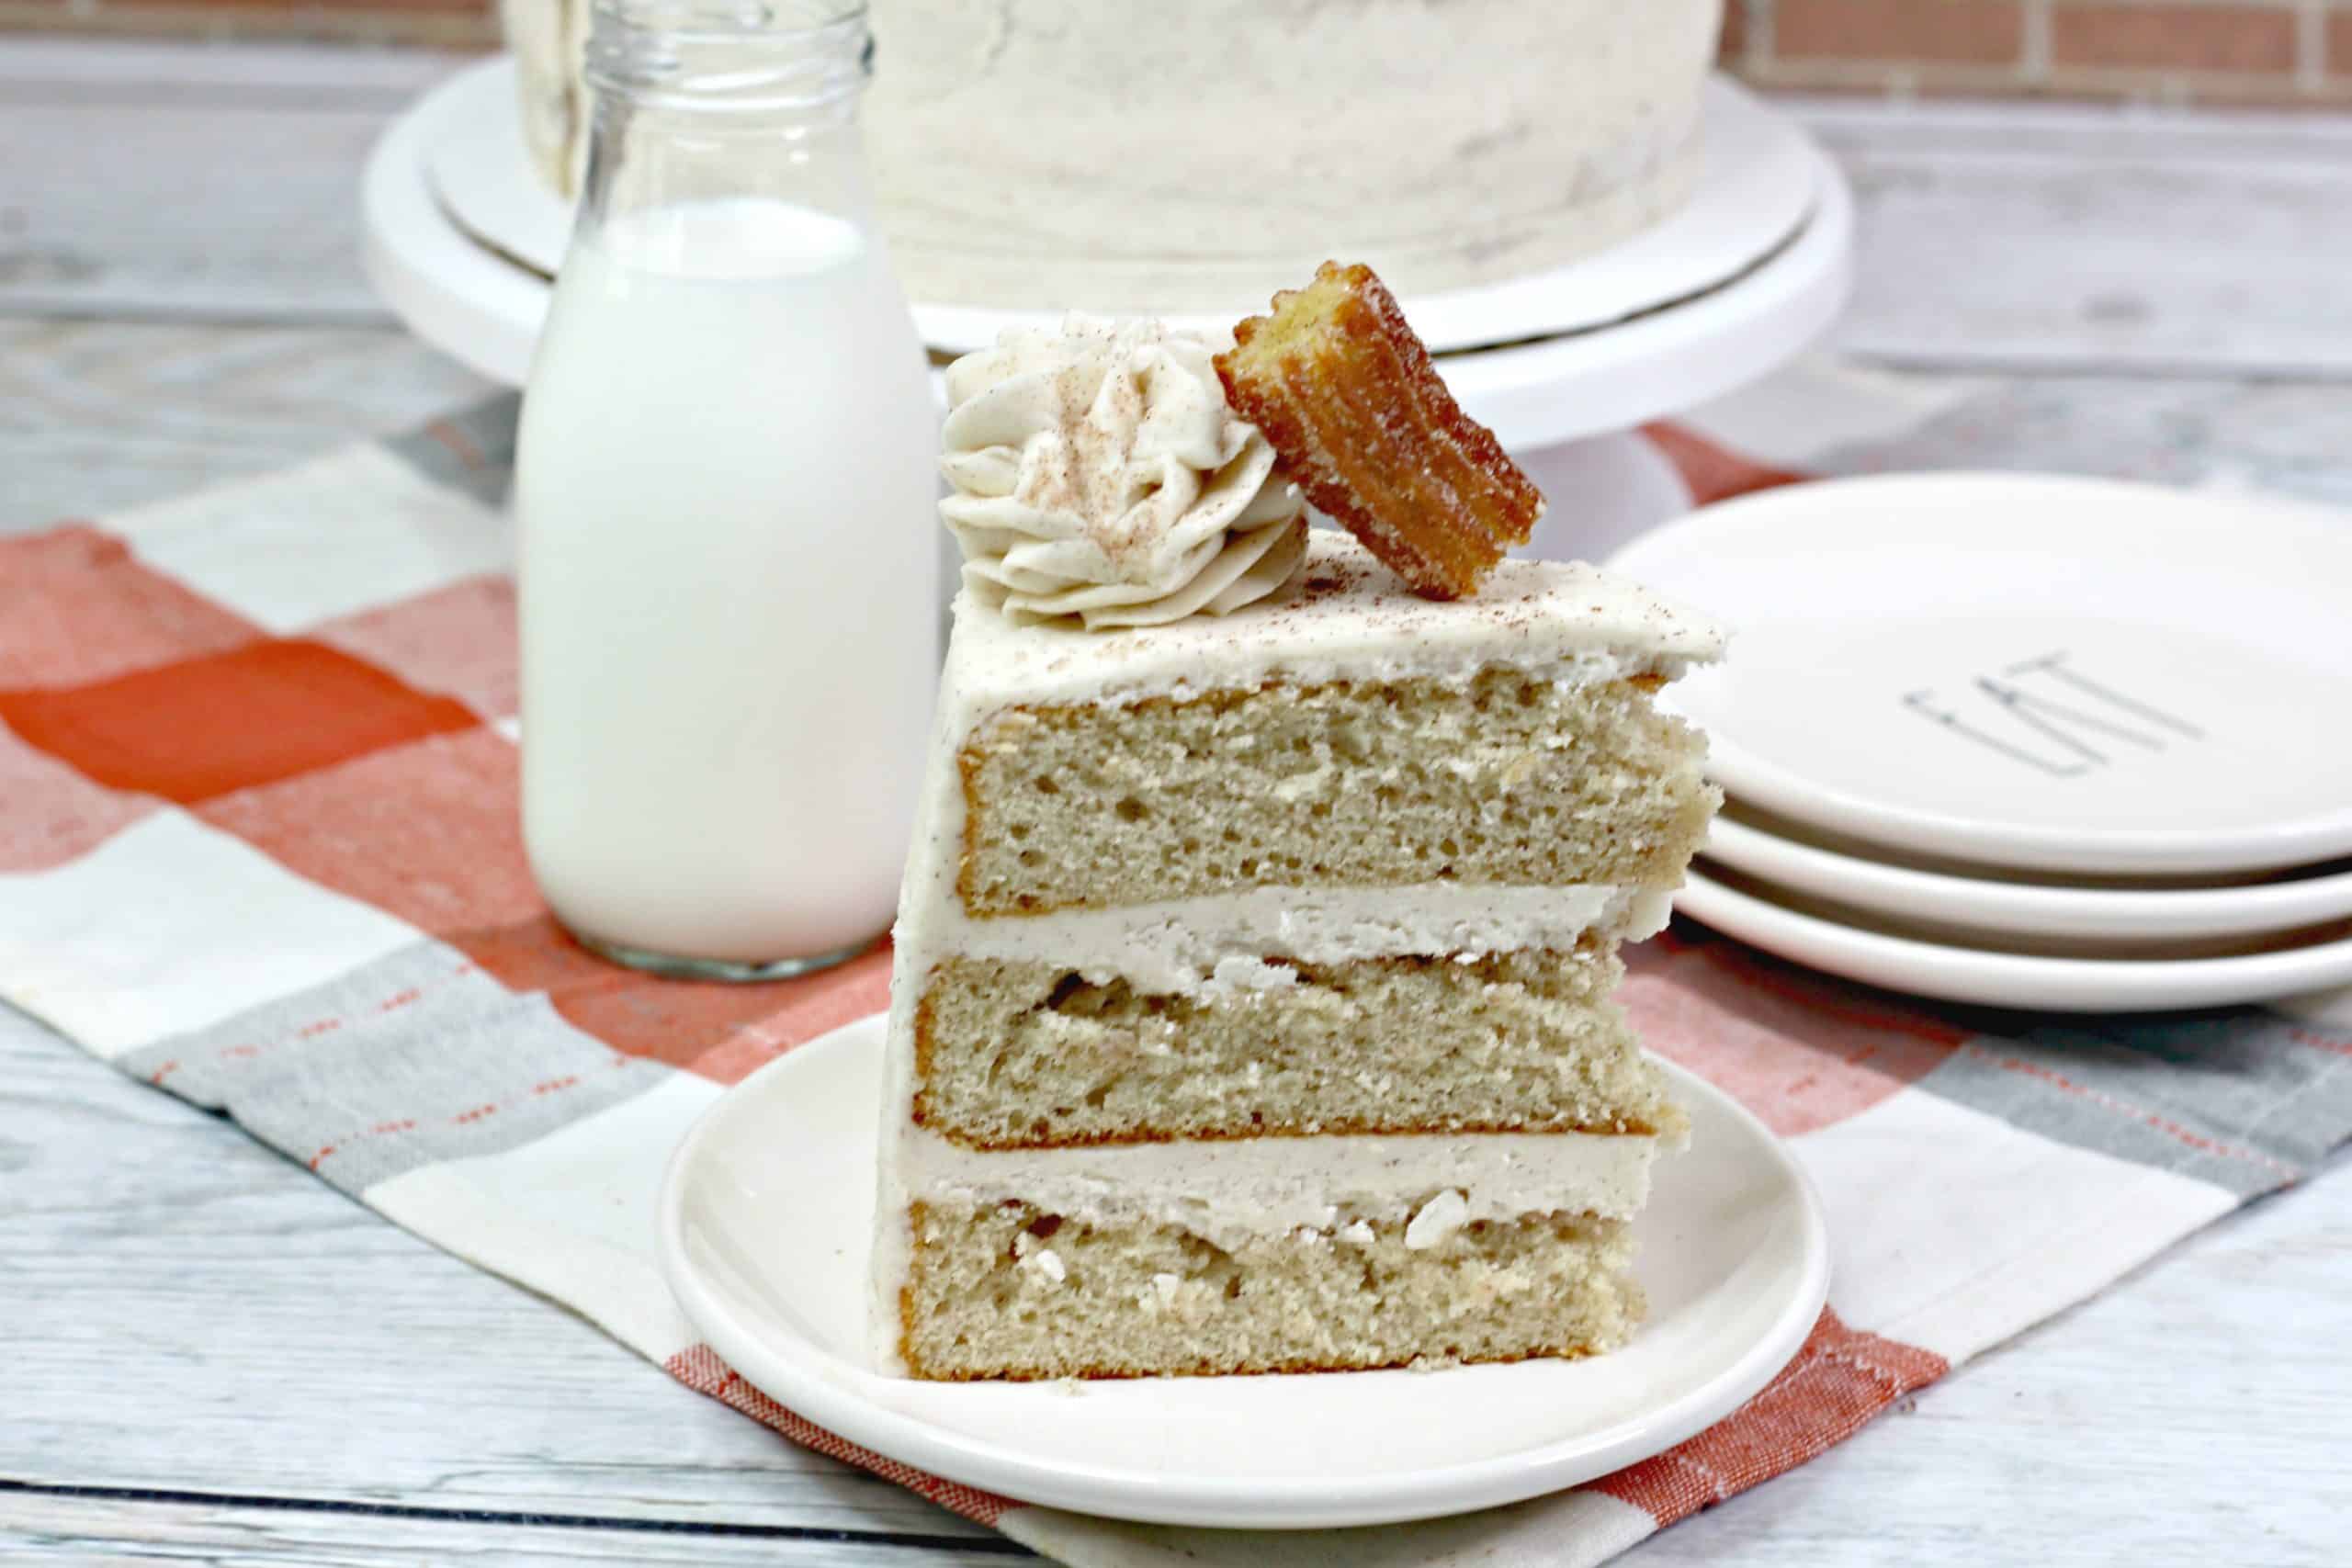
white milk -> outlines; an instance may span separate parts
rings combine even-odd
[[[515,492],[520,535],[524,829],[531,865],[554,911],[579,935],[659,954],[756,964],[820,954],[875,936],[889,922],[912,812],[937,665],[936,422],[919,340],[885,262],[851,222],[767,199],[741,198],[647,209],[614,219],[567,257],[523,407]]]

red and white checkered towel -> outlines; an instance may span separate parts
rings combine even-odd
[[[120,1068],[238,1122],[398,1224],[579,1310],[684,1382],[814,1449],[854,1461],[1065,1562],[1123,1567],[1267,1562],[1265,1538],[1090,1520],[942,1482],[853,1448],[734,1379],[673,1308],[651,1258],[652,1201],[663,1160],[688,1122],[727,1086],[790,1047],[884,1006],[888,960],[882,948],[828,974],[770,987],[657,981],[603,965],[565,939],[537,899],[518,843],[511,536],[499,510],[514,412],[504,400],[405,440],[361,446],[277,475],[123,515],[0,542],[0,993]],[[1835,1255],[1831,1303],[1798,1358],[1743,1411],[1675,1450],[1585,1487],[1462,1523],[1396,1527],[1383,1562],[1594,1563],[1705,1506],[1806,1461],[1952,1366],[2092,1292],[2203,1223],[2301,1176],[2352,1130],[2352,992],[2295,1007],[2106,1021],[1929,1008],[1809,976],[1683,923],[1634,956],[1623,998],[1649,1044],[1732,1091],[1792,1145],[1825,1193]],[[1651,437],[1704,500],[1818,471],[2066,459],[2025,447],[2008,393],[1808,367]]]

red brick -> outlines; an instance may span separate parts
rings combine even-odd
[[[2052,62],[2057,67],[2095,67],[2253,73],[2293,72],[2297,58],[2296,15],[2287,6],[2209,4],[2119,4],[2109,0],[2058,0],[2051,22]]]
[[[1720,62],[1735,66],[1744,62],[1747,55],[1748,38],[1747,25],[1747,0],[1724,0],[1722,27],[1719,36],[1717,57]]]
[[[1779,0],[1774,11],[1773,52],[1777,58],[1912,62],[1944,64],[2002,65],[2020,60],[2025,34],[2021,0]]]
[[[2352,11],[2333,11],[2326,17],[2324,26],[2324,53],[2325,70],[2331,75],[2352,76]]]
[[[248,13],[282,12],[290,17],[304,13],[398,14],[407,12],[483,13],[489,10],[492,0],[139,0],[141,6],[195,12],[220,11]]]
[[[501,32],[490,0],[430,0],[415,6],[390,0],[381,8],[361,1],[313,6],[295,0],[259,0],[215,4],[201,0],[97,0],[69,4],[67,0],[0,0],[0,30],[135,37],[292,39],[342,43],[358,41],[372,47],[399,44],[470,51],[497,49]]]

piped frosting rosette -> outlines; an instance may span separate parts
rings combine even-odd
[[[1197,614],[1223,615],[1272,594],[1296,572],[1305,558],[1305,502],[1295,487],[1274,476],[1276,454],[1260,431],[1228,407],[1207,342],[1149,321],[1116,324],[1072,315],[1057,333],[1017,329],[949,367],[942,468],[954,490],[941,509],[963,552],[967,589],[1018,623],[1076,619],[1091,629],[1157,625]]]

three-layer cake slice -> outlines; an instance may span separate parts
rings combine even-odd
[[[1317,532],[1295,576],[1231,613],[1111,631],[1007,615],[986,581],[960,596],[897,935],[874,1308],[884,1360],[914,1377],[967,1379],[1309,1371],[1589,1353],[1621,1343],[1641,1314],[1627,1224],[1645,1199],[1652,1159],[1683,1122],[1612,1000],[1619,942],[1653,933],[1715,806],[1698,734],[1652,702],[1660,685],[1722,650],[1717,627],[1589,566],[1506,561],[1471,599],[1420,599],[1348,537]]]

